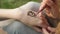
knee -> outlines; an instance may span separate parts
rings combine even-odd
[[[23,24],[17,21],[16,21],[10,25],[9,28],[10,28],[15,30],[20,28],[24,25]]]
[[[4,26],[4,30],[10,31],[14,31],[19,29],[22,28],[23,28],[24,24],[21,23],[17,21],[14,21],[14,22],[5,27]]]
[[[19,32],[23,30],[24,24],[21,23],[17,21],[15,21],[9,25],[7,25],[9,26],[2,28],[10,34],[14,34],[15,32]]]

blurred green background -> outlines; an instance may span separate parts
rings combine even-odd
[[[0,8],[8,8],[9,9],[18,7],[30,1],[40,2],[42,0],[0,0]]]

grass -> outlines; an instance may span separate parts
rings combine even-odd
[[[40,0],[0,0],[0,8],[9,8],[7,9],[11,8],[15,8],[20,6],[30,1],[40,2],[38,1]]]

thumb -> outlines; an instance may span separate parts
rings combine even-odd
[[[42,28],[43,34],[49,34],[47,30],[44,28]]]
[[[55,32],[55,28],[49,27],[48,26],[48,30],[52,32]]]

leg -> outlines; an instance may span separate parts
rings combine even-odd
[[[21,23],[22,22],[15,21],[15,22],[5,27],[4,26],[4,30],[8,32],[8,34],[42,34],[38,32],[37,32],[31,28],[30,28],[27,26]]]

